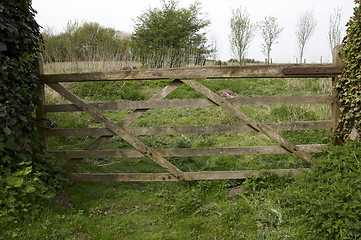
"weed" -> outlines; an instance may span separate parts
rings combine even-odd
[[[324,155],[318,158],[317,165],[313,172],[301,176],[296,179],[295,183],[288,186],[282,197],[285,202],[284,206],[288,208],[298,216],[296,220],[296,227],[300,229],[300,235],[306,238],[311,236],[320,239],[357,239],[361,237],[360,225],[361,221],[361,216],[359,210],[361,205],[359,200],[361,196],[361,182],[359,179],[361,162],[360,164],[361,155],[360,152],[361,144],[357,142],[351,142],[346,146],[335,146],[327,148]]]

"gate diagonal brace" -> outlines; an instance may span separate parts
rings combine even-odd
[[[180,80],[184,83],[205,96],[210,100],[219,106],[220,106],[227,110],[235,116],[240,120],[244,122],[259,132],[263,133],[270,138],[278,143],[289,152],[293,153],[305,161],[314,166],[314,162],[311,159],[311,155],[304,151],[288,140],[281,136],[274,130],[270,127],[253,118],[239,109],[238,107],[234,105],[229,101],[223,98],[212,91],[197,81],[195,80]]]
[[[163,157],[155,150],[151,149],[136,138],[123,127],[116,124],[100,113],[98,109],[87,104],[75,95],[67,90],[62,86],[58,83],[48,83],[48,85],[68,100],[99,122],[103,124],[111,131],[115,134],[119,136],[145,156],[149,158],[165,169],[170,173],[180,180],[185,180],[189,181],[193,179],[179,169],[168,161]]]
[[[156,100],[160,100],[164,98],[171,93],[176,89],[184,83],[176,79],[170,83],[165,87],[162,89],[149,99],[149,101]],[[132,123],[135,120],[141,116],[147,111],[150,109],[136,109],[131,113],[124,118],[123,120],[118,123],[118,126],[121,126],[125,127]],[[98,138],[92,143],[85,148],[85,150],[94,150],[107,143],[113,136],[102,136]],[[68,162],[63,165],[64,170],[69,170],[79,163],[82,159],[70,159]]]

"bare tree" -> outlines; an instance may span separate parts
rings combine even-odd
[[[306,45],[311,37],[315,29],[316,25],[316,21],[315,19],[312,11],[308,11],[301,15],[300,17],[297,24],[296,35],[298,43],[298,51],[300,58],[300,63],[302,63],[302,61]]]
[[[262,45],[262,51],[267,57],[267,61],[269,64],[270,60],[270,54],[272,49],[272,45],[273,45],[283,29],[278,26],[277,19],[276,17],[268,16],[269,17],[265,17],[265,19],[259,23],[259,27],[261,31],[261,35],[263,39],[264,43]]]
[[[216,36],[213,34],[212,34],[210,39],[209,42],[209,46],[210,52],[209,56],[214,63],[215,64],[219,56],[219,52],[218,43]]]
[[[329,29],[328,34],[329,44],[331,51],[331,53],[336,46],[341,44],[342,40],[342,35],[343,29],[341,25],[342,10],[339,6],[339,8],[335,9],[333,15],[330,15],[329,22]]]
[[[230,22],[231,33],[230,38],[230,42],[232,51],[236,58],[238,58],[241,65],[243,60],[246,58],[246,51],[250,42],[253,40],[255,33],[256,27],[255,29],[255,24],[251,23],[249,14],[245,8],[244,11],[240,8],[232,11],[232,16]]]

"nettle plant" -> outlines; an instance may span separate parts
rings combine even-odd
[[[336,135],[339,141],[343,141],[347,140],[352,129],[356,129],[361,134],[361,11],[360,0],[355,0],[356,6],[354,9],[354,15],[348,23],[347,35],[344,40],[344,52],[345,56],[344,61],[345,66],[344,71],[340,80],[336,87],[339,92],[339,101],[342,105],[341,109],[341,115],[336,132]]]
[[[39,26],[34,19],[34,11],[31,6],[31,1],[25,0],[3,0],[0,6],[0,110],[0,225],[6,226],[2,221],[15,223],[20,213],[28,210],[37,197],[50,197],[56,186],[60,186],[60,178],[54,159],[44,151],[36,126],[35,116],[36,102],[39,98],[37,82],[38,78],[36,74],[35,59],[38,53],[40,37]]]

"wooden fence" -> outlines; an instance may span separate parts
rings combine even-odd
[[[37,114],[40,124],[43,128],[43,136],[46,144],[49,136],[100,136],[84,150],[64,151],[51,151],[58,159],[70,159],[63,167],[68,170],[85,158],[128,158],[147,157],[165,169],[166,173],[95,173],[91,174],[69,173],[69,177],[75,181],[162,181],[232,179],[241,179],[251,176],[261,174],[260,170],[193,172],[184,172],[165,158],[168,157],[239,155],[250,154],[280,154],[289,153],[294,154],[308,163],[314,165],[310,153],[323,151],[325,144],[296,145],[280,135],[278,131],[334,128],[339,114],[339,106],[336,100],[337,93],[334,89],[331,95],[317,96],[285,96],[224,98],[200,83],[197,79],[216,79],[247,78],[331,78],[334,84],[343,70],[338,57],[333,64],[299,65],[263,65],[231,67],[215,67],[164,69],[136,70],[113,72],[65,74],[43,74],[39,65],[39,74],[41,82],[42,99]],[[174,80],[148,100],[142,101],[134,101],[87,103],[62,86],[61,82],[121,81],[142,80],[160,80],[161,78]],[[260,132],[276,142],[280,146],[227,147],[219,148],[198,148],[154,149],[149,147],[135,137],[137,135],[166,135],[189,134],[233,133],[248,132],[253,131]],[[243,124],[235,125],[159,127],[127,127],[134,121],[150,109],[157,108],[192,107],[205,107],[207,106],[220,106],[235,116]],[[240,110],[239,105],[268,105],[271,104],[331,104],[331,120],[264,124]],[[82,110],[104,126],[104,128],[71,128],[67,129],[49,128],[43,123],[47,118],[47,113],[54,112],[73,112]],[[184,83],[203,95],[203,99],[163,99]],[[45,105],[44,87],[45,83],[73,104]],[[119,136],[135,149],[97,150],[114,136]],[[114,122],[102,114],[102,110],[123,110],[130,109],[135,110],[119,122]],[[268,171],[281,175],[288,172],[298,174],[301,169],[271,169]],[[341,53],[336,51],[336,57]]]

